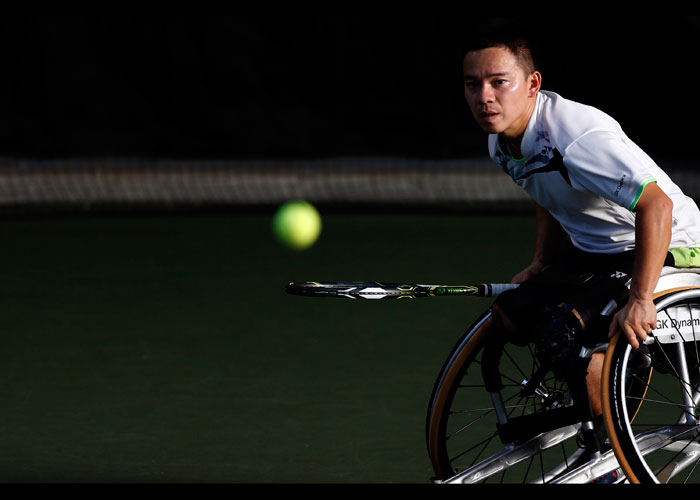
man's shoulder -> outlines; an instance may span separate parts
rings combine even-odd
[[[564,149],[592,131],[608,132],[616,134],[624,134],[618,122],[609,115],[596,107],[565,98],[556,93],[549,91],[541,91],[538,113],[540,125],[547,131],[549,135],[560,148]]]
[[[593,106],[564,97],[555,92],[544,90],[540,90],[540,104],[542,108],[551,112],[559,114],[580,113],[599,119],[613,119],[601,110]]]

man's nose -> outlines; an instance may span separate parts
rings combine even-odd
[[[478,96],[479,98],[479,103],[487,104],[493,102],[494,98],[493,88],[489,84],[484,84],[480,87]]]

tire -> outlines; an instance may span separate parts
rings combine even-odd
[[[631,483],[675,483],[700,482],[700,449],[699,438],[700,426],[693,420],[700,416],[696,403],[691,400],[700,379],[700,304],[700,288],[687,288],[665,292],[656,297],[658,327],[654,332],[654,343],[647,346],[647,352],[633,350],[625,339],[619,335],[613,338],[608,349],[602,377],[602,389],[604,416],[609,440],[622,469]],[[689,376],[683,377],[682,360],[684,356]],[[691,419],[683,419],[685,414],[693,415]]]
[[[471,467],[504,450],[505,445],[501,442],[496,427],[496,416],[490,396],[483,386],[480,362],[486,327],[490,321],[491,312],[487,311],[468,329],[451,352],[438,377],[429,401],[426,425],[426,438],[429,455],[437,481],[447,481],[459,472]],[[538,367],[532,347],[508,345],[500,363],[499,369],[505,386],[502,393],[509,416],[517,416],[545,411],[554,406],[567,404],[567,391],[564,383],[557,381],[550,375],[539,386],[550,396],[546,399],[539,395],[525,398],[520,395],[523,380],[530,377]],[[564,463],[564,468],[558,472],[565,472],[573,463],[575,454],[580,451],[575,439],[569,439],[543,452],[539,451],[530,457],[476,482],[516,483],[543,482],[544,473]]]

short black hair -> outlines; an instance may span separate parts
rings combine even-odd
[[[465,58],[468,53],[489,48],[500,47],[505,48],[515,56],[519,64],[528,76],[537,69],[529,42],[524,38],[517,36],[498,36],[496,37],[486,37],[475,41],[469,45],[464,53]]]

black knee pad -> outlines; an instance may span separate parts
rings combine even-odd
[[[536,355],[541,364],[548,366],[558,379],[565,378],[567,371],[573,366],[576,359],[579,347],[582,328],[580,321],[573,313],[573,309],[569,304],[565,304],[555,308],[547,308],[536,326],[535,332]]]

